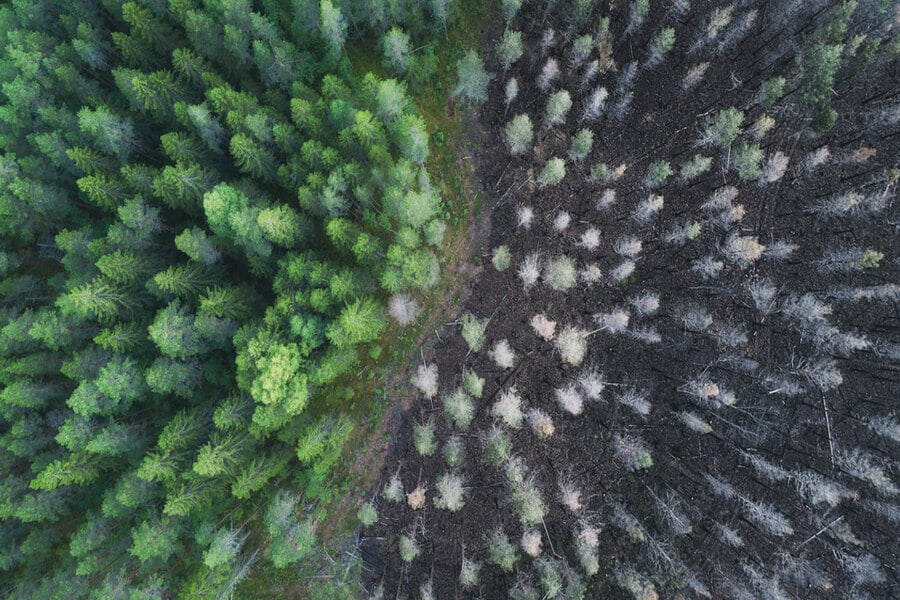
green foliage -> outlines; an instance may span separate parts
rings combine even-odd
[[[493,248],[492,257],[492,263],[496,270],[502,272],[509,268],[511,259],[509,248],[504,245]]]
[[[476,352],[480,351],[483,346],[485,339],[485,331],[490,318],[484,318],[480,319],[470,313],[465,313],[460,318],[460,323],[462,328],[461,333],[470,350]]]
[[[566,170],[564,160],[558,157],[554,157],[547,161],[538,179],[539,183],[544,186],[558,185],[563,180],[566,174]]]
[[[521,32],[507,29],[503,34],[497,45],[496,53],[499,60],[504,69],[507,69],[521,57],[524,52]]]
[[[457,63],[457,69],[458,81],[454,93],[470,104],[479,104],[487,100],[487,86],[493,78],[493,74],[487,72],[484,68],[482,60],[475,50],[467,50],[463,56]]]
[[[758,144],[751,144],[743,143],[734,150],[731,157],[732,163],[737,171],[741,179],[750,180],[758,179],[762,171],[761,163],[763,158],[763,152]]]
[[[722,148],[728,148],[741,131],[741,124],[744,118],[744,114],[733,106],[719,111],[713,116],[706,119],[704,141],[711,143]]]
[[[530,148],[533,138],[533,127],[530,118],[525,114],[520,114],[512,118],[507,124],[504,131],[506,142],[510,152],[514,155],[522,154]]]
[[[589,129],[584,128],[578,131],[572,139],[568,153],[570,158],[576,161],[583,160],[590,152],[593,146],[594,136],[593,132]]]
[[[760,88],[759,95],[760,100],[766,108],[770,108],[781,99],[784,94],[784,89],[786,82],[785,77],[777,76],[764,81]]]
[[[572,106],[572,100],[568,90],[560,90],[550,95],[547,103],[545,115],[548,126],[559,125],[565,122],[566,117]]]
[[[658,161],[652,163],[648,166],[644,181],[647,187],[658,187],[664,184],[667,179],[671,176],[673,172],[670,164],[666,161]]]
[[[507,535],[501,529],[497,529],[490,532],[486,538],[485,543],[487,545],[489,562],[495,565],[505,572],[512,572],[515,564],[518,559],[518,554],[516,548],[510,541]]]

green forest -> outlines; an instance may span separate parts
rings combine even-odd
[[[445,41],[460,9],[452,0],[137,0],[15,0],[0,7],[0,303],[0,462],[0,562],[4,598],[227,598],[252,569],[282,569],[315,554],[330,499],[340,492],[333,470],[360,414],[374,409],[347,374],[378,365],[391,330],[388,311],[400,325],[413,321],[422,308],[419,300],[440,282],[447,217],[459,218],[442,197],[443,182],[428,172],[429,128],[415,101],[451,70]],[[362,60],[350,60],[354,43]]]

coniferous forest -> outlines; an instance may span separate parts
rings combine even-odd
[[[883,599],[900,597],[900,405],[900,299],[897,189],[900,173],[900,1],[870,0],[8,0],[0,12],[0,596],[18,599],[590,599],[594,598]]]

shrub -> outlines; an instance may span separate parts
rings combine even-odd
[[[713,144],[722,148],[728,148],[740,132],[744,114],[733,106],[728,108],[721,110],[714,116],[708,118],[705,125],[704,136],[702,142],[708,144]]]
[[[555,396],[558,403],[562,409],[572,415],[576,416],[581,414],[583,410],[583,404],[584,400],[574,384],[570,383],[569,385],[563,388],[559,388],[555,390]]]
[[[533,138],[533,126],[528,114],[520,114],[513,117],[506,125],[504,131],[505,140],[508,148],[511,154],[516,155],[522,154],[530,148]]]
[[[590,176],[592,180],[599,182],[604,182],[608,181],[610,174],[610,170],[608,165],[604,163],[596,163],[591,167]]]
[[[484,447],[484,456],[486,461],[494,466],[499,466],[508,458],[512,449],[512,444],[511,440],[504,430],[498,426],[494,426],[490,431],[486,433],[483,439]]]
[[[582,495],[575,483],[567,480],[567,481],[559,481],[559,490],[560,494],[559,499],[562,504],[569,510],[574,513],[579,513],[583,507],[581,499]]]
[[[568,153],[569,157],[575,161],[579,161],[585,158],[590,152],[593,146],[594,136],[592,131],[586,128],[578,131],[572,139]]]
[[[382,494],[385,499],[391,502],[400,502],[404,496],[404,490],[403,485],[398,473],[395,473],[383,489]]]
[[[667,179],[671,176],[673,172],[669,163],[665,161],[659,161],[649,164],[644,180],[645,187],[652,188],[658,187],[664,184]]]
[[[462,388],[458,388],[450,394],[444,397],[444,409],[448,418],[458,429],[463,430],[467,429],[474,417],[475,407],[471,397]]]
[[[445,473],[437,481],[435,485],[438,495],[434,499],[434,503],[437,508],[456,512],[464,506],[464,491],[462,479],[457,475]]]
[[[534,525],[542,522],[547,510],[539,490],[533,482],[526,482],[513,490],[512,497],[514,508],[520,519],[523,525]]]
[[[619,238],[614,245],[614,251],[621,256],[633,259],[637,257],[642,250],[642,241],[634,236],[626,235]]]
[[[480,319],[469,313],[465,313],[460,317],[461,330],[461,334],[471,351],[478,352],[482,349],[485,338],[485,331],[489,321],[488,317]]]
[[[427,457],[433,455],[436,448],[435,435],[435,426],[433,421],[431,420],[423,424],[416,424],[413,428],[413,439],[415,448],[420,455]]]
[[[430,399],[437,395],[438,391],[438,370],[436,364],[427,365],[423,364],[418,366],[417,370],[411,381],[415,387],[419,389],[425,397]]]
[[[505,71],[522,56],[523,52],[522,34],[518,31],[507,29],[503,34],[497,46],[497,56]]]
[[[577,272],[574,259],[564,255],[554,259],[548,263],[544,271],[544,279],[549,286],[556,291],[566,292],[577,282]]]
[[[600,330],[605,331],[611,334],[620,334],[625,332],[628,326],[630,319],[630,314],[624,308],[616,308],[609,312],[605,313],[596,313],[593,317]]]
[[[478,583],[479,572],[481,567],[481,564],[468,558],[463,555],[460,571],[459,581],[462,588],[465,589],[470,589],[475,587]]]
[[[517,429],[521,426],[524,416],[522,409],[522,400],[514,386],[500,392],[497,399],[491,408],[491,412],[494,417],[499,419],[509,427]]]
[[[609,277],[616,282],[622,282],[632,275],[636,267],[635,263],[631,260],[627,260],[617,266],[609,272]]]
[[[497,366],[502,369],[509,369],[513,367],[516,359],[516,355],[509,343],[505,338],[495,343],[495,344],[489,355],[494,361]]]
[[[511,573],[518,558],[515,546],[510,541],[508,537],[502,530],[498,528],[489,533],[486,539],[486,544],[488,548],[488,558],[489,562],[497,566],[503,571]]]
[[[554,157],[547,161],[538,179],[539,183],[543,186],[557,185],[563,180],[566,174],[566,170],[564,160],[558,157]]]
[[[391,317],[401,325],[407,325],[413,322],[421,312],[421,307],[413,298],[406,294],[394,294],[390,299],[388,305],[388,311]]]
[[[567,90],[560,90],[550,95],[547,103],[545,115],[548,126],[560,125],[565,122],[568,113],[572,106],[571,96]]]
[[[556,341],[556,347],[563,361],[573,366],[579,366],[584,358],[587,348],[587,331],[573,326],[568,326],[561,331]]]
[[[420,553],[420,547],[413,537],[408,536],[405,534],[401,534],[399,541],[399,553],[402,561],[408,563],[413,561]]]
[[[493,249],[492,256],[492,263],[497,271],[502,272],[509,268],[511,260],[510,251],[507,245],[501,245]]]
[[[465,445],[461,437],[454,435],[447,439],[442,450],[442,455],[447,465],[453,468],[459,467],[462,463],[464,459]]]
[[[652,457],[644,442],[635,436],[626,434],[624,435],[616,435],[613,440],[613,450],[615,455],[625,466],[629,471],[636,471],[642,469],[647,469],[653,465]]]
[[[762,171],[761,164],[763,157],[763,152],[758,144],[752,144],[742,143],[732,154],[731,160],[732,164],[737,171],[740,178],[746,180],[754,180],[760,177]]]
[[[682,165],[680,173],[680,179],[683,183],[689,181],[708,171],[712,164],[712,158],[697,154]]]
[[[487,86],[494,76],[484,69],[482,61],[478,53],[472,50],[467,50],[462,59],[457,62],[458,82],[453,94],[460,96],[466,101],[473,104],[481,103],[487,99]]]
[[[601,234],[600,230],[594,227],[589,227],[582,235],[579,242],[579,245],[591,251],[595,250],[600,246]]]
[[[366,527],[373,525],[378,519],[378,515],[374,506],[371,502],[367,502],[361,505],[358,511],[357,516],[361,523]]]
[[[563,233],[569,226],[571,222],[571,216],[568,212],[564,211],[560,211],[555,218],[553,224],[554,231],[557,233]]]
[[[527,555],[533,558],[538,557],[542,551],[542,537],[539,531],[532,529],[525,529],[522,536],[521,541],[522,548]]]
[[[551,437],[555,431],[555,427],[551,418],[546,413],[539,409],[531,409],[528,414],[528,421],[537,437],[542,440]]]
[[[463,388],[468,394],[474,398],[478,398],[482,397],[485,380],[477,375],[474,371],[465,370],[463,374]]]
[[[534,216],[533,209],[528,206],[519,206],[516,211],[517,225],[526,229],[530,229]]]
[[[518,271],[518,275],[523,282],[523,286],[526,291],[530,288],[537,282],[541,275],[541,269],[540,258],[537,251],[528,255],[521,263]]]
[[[536,334],[546,341],[552,340],[555,334],[557,322],[549,320],[543,313],[533,316],[530,323]]]

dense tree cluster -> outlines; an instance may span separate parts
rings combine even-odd
[[[410,103],[404,80],[354,77],[343,51],[350,36],[383,35],[384,60],[401,75],[408,70],[426,78],[434,54],[411,60],[408,40],[445,27],[453,3],[367,0],[91,0],[83,2],[15,0],[0,7],[0,371],[0,562],[3,596],[25,598],[218,597],[244,575],[258,553],[245,550],[246,524],[259,504],[270,543],[266,555],[280,567],[309,553],[320,514],[302,512],[298,495],[280,490],[282,479],[299,471],[309,490],[321,488],[352,426],[328,410],[328,391],[386,327],[386,296],[434,286],[444,225],[439,219],[440,199],[423,165],[429,151],[425,122]]]

